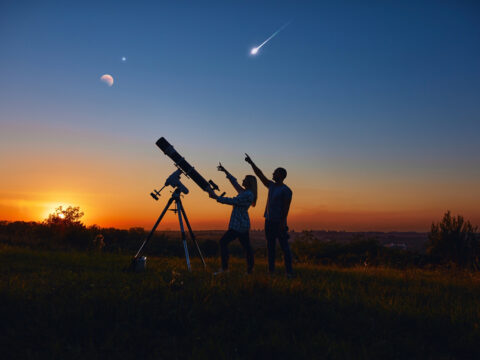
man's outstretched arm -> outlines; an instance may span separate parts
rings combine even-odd
[[[266,178],[262,171],[257,167],[251,159],[248,154],[246,154],[245,161],[251,165],[253,170],[256,175],[267,188],[272,184],[272,181]]]

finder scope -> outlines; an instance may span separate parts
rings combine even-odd
[[[219,190],[218,186],[211,180],[207,182],[204,177],[203,177],[184,159],[164,137],[159,138],[156,143],[156,144],[166,155],[172,159],[177,167],[182,170],[185,175],[193,180],[202,190],[207,191],[208,189]]]

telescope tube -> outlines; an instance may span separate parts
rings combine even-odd
[[[175,164],[203,190],[205,191],[211,187],[211,185],[190,165],[173,147],[164,137],[159,138],[155,144],[169,157],[173,160]]]

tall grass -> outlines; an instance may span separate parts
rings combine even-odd
[[[217,359],[264,358],[398,359],[405,358],[474,358],[479,356],[480,280],[474,274],[433,271],[354,267],[349,269],[309,264],[297,264],[297,277],[290,280],[285,277],[280,263],[278,274],[272,277],[267,274],[265,261],[257,261],[254,275],[246,276],[244,260],[232,259],[231,273],[220,277],[213,277],[211,271],[204,271],[199,261],[193,260],[193,272],[186,271],[185,259],[161,257],[148,259],[148,270],[144,273],[130,273],[122,270],[129,264],[129,257],[115,254],[44,252],[5,246],[0,252],[0,339],[4,358],[95,359],[115,358],[126,359],[154,359],[213,358]],[[209,270],[218,268],[219,264],[216,259],[209,259]]]

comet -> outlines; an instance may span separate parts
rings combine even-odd
[[[250,54],[252,55],[256,55],[261,48],[266,44],[280,32],[291,23],[289,22],[285,24],[276,31],[262,43],[258,46],[251,49]]]

